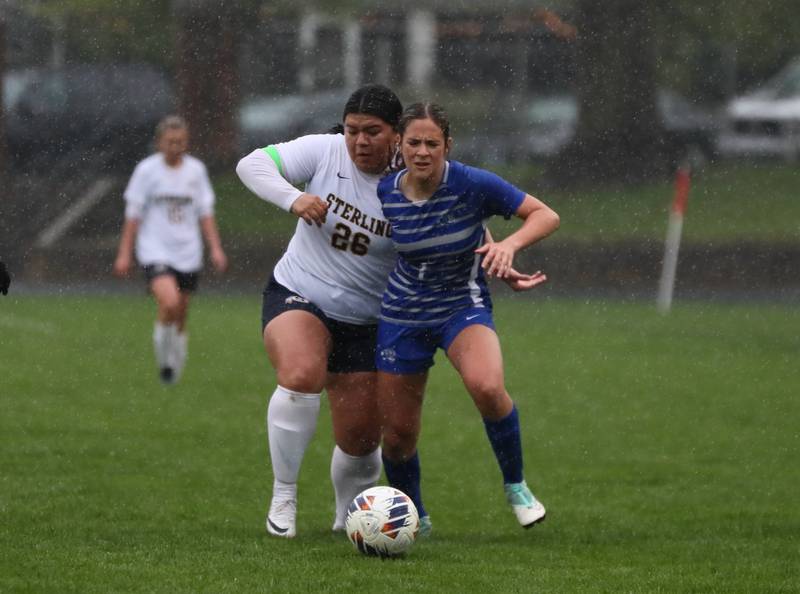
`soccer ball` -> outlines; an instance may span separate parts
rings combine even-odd
[[[385,557],[392,557],[401,555],[408,551],[415,541],[419,527],[419,517],[416,507],[409,497],[401,491],[387,486],[380,486],[370,488],[357,495],[348,507],[345,525],[347,536],[357,550],[366,555]]]

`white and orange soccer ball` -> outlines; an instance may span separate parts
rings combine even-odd
[[[415,542],[419,527],[419,517],[416,507],[409,497],[401,491],[387,486],[379,486],[370,488],[357,495],[348,507],[346,522],[346,533],[355,548],[366,555],[385,557],[399,556],[407,552]]]

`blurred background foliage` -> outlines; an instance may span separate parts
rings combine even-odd
[[[718,116],[729,99],[762,83],[800,53],[800,4],[795,0],[773,0],[769,2],[673,0],[561,0],[539,4],[512,0],[485,3],[433,0],[420,7],[382,0],[296,2],[251,0],[0,0],[0,17],[6,16],[6,72],[51,65],[100,64],[102,70],[124,73],[123,64],[155,66],[175,95],[174,108],[187,116],[193,131],[193,152],[210,165],[220,198],[219,209],[222,232],[233,241],[258,243],[268,234],[278,241],[289,235],[296,221],[252,198],[231,172],[233,162],[260,144],[295,137],[287,127],[257,128],[248,136],[242,132],[250,112],[265,123],[314,120],[312,130],[325,131],[341,113],[342,94],[355,84],[342,62],[349,25],[360,27],[358,82],[380,80],[396,89],[404,102],[426,95],[446,105],[454,122],[455,159],[488,167],[552,203],[567,221],[554,241],[660,241],[672,191],[671,170],[642,149],[660,145],[652,133],[656,92],[673,89],[692,107],[711,107]],[[104,100],[93,97],[93,108],[106,101],[109,109],[97,109],[90,124],[56,146],[67,156],[57,166],[37,160],[9,170],[9,215],[0,224],[0,249],[21,267],[38,232],[103,176],[112,175],[114,188],[63,242],[84,246],[90,234],[100,247],[115,244],[121,215],[118,200],[134,162],[151,149],[152,121],[134,133],[115,124],[126,117],[112,94]],[[691,214],[684,233],[695,243],[751,241],[797,243],[796,162],[711,159],[693,177]],[[559,104],[582,115],[570,133],[581,140],[584,153],[562,160],[561,178],[548,175],[562,154],[531,158],[525,143],[536,135],[527,118],[537,94],[568,91],[573,102]],[[424,8],[436,16],[435,68],[429,89],[414,88],[408,77],[410,11]],[[642,175],[625,177],[631,161],[617,167],[617,179],[586,175],[589,184],[570,186],[581,164],[603,173],[622,159],[625,150],[639,160]],[[548,8],[577,33],[558,38],[535,13]],[[316,21],[316,42],[305,46],[301,39],[310,14]],[[119,152],[134,136],[145,140],[133,151]],[[80,148],[73,138],[85,138],[89,126],[94,142]],[[515,154],[493,155],[487,148],[518,149]],[[311,83],[304,85],[303,70],[311,70]],[[588,38],[595,53],[584,54]],[[7,137],[14,130],[6,117]]]
[[[169,0],[41,0],[32,5],[31,12],[50,23],[54,36],[62,36],[66,60],[72,62],[144,62],[156,64],[169,69],[174,68],[175,22],[173,18],[173,3]]]
[[[658,78],[663,82],[704,99],[719,99],[725,94],[741,91],[772,75],[791,57],[800,53],[800,37],[796,33],[800,10],[796,0],[772,0],[763,3],[746,0],[676,1],[655,3],[656,17],[652,41],[656,49]],[[79,62],[136,62],[143,61],[158,64],[168,69],[175,68],[176,11],[207,7],[219,7],[219,3],[196,0],[39,0],[30,4],[32,12],[50,21],[64,37],[68,60]],[[321,1],[298,3],[287,0],[264,2],[260,0],[241,0],[235,3],[236,11],[243,14],[258,13],[266,18],[294,15],[301,11],[316,10],[341,18],[397,10],[395,3],[373,0]],[[479,14],[488,10],[484,4],[467,2],[432,2],[430,9]],[[562,0],[541,5],[559,12],[567,20],[575,13],[581,0]],[[492,3],[491,10],[522,14],[532,10],[529,2],[508,1],[500,4]],[[610,7],[618,2],[612,1],[602,3]]]

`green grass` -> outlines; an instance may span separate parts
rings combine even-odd
[[[693,176],[683,231],[683,240],[688,243],[799,242],[800,238],[800,201],[797,196],[800,185],[800,169],[794,165],[770,162],[750,164],[725,162],[699,172]],[[589,243],[601,241],[663,241],[674,191],[672,182],[655,183],[634,187],[602,188],[597,190],[538,192],[535,172],[530,175],[520,168],[511,168],[501,173],[524,189],[548,203],[561,215],[562,226],[551,241],[575,241]],[[500,237],[512,227],[502,221],[494,221]]]
[[[251,243],[288,242],[295,228],[297,221],[295,216],[259,199],[245,187],[233,172],[214,177],[213,184],[217,195],[216,210],[216,218],[224,241]]]
[[[499,475],[479,420],[455,374],[440,357],[430,379],[420,446],[425,500],[434,522],[433,538],[419,543],[404,560],[382,561],[358,556],[343,536],[329,533],[333,510],[328,464],[332,441],[327,407],[301,473],[298,538],[292,542],[269,539],[262,528],[271,483],[263,428],[266,400],[275,381],[260,347],[257,299],[199,295],[192,310],[189,364],[182,384],[166,389],[157,382],[150,346],[153,306],[144,297],[0,297],[0,592],[474,592],[800,592],[798,556],[800,467],[799,398],[800,314],[795,307],[762,304],[726,306],[700,303],[679,304],[669,317],[658,316],[649,303],[498,299],[497,318],[505,353],[508,386],[521,411],[528,480],[548,507],[548,521],[530,531],[520,530],[503,502]]]
[[[800,168],[794,165],[768,162],[749,164],[726,162],[699,172],[693,179],[683,238],[687,243],[796,242],[800,240],[800,200],[797,195],[800,184]],[[518,166],[493,168],[509,180],[551,205],[561,216],[562,226],[550,242],[663,241],[673,194],[672,182],[654,183],[642,186],[565,192],[556,190],[543,192],[536,187],[541,168]],[[219,194],[218,217],[223,236],[238,241],[288,240],[297,221],[294,217],[257,199],[245,189],[232,173],[214,179]],[[517,223],[493,219],[492,228],[498,237],[504,237]]]

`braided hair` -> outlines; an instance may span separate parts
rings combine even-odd
[[[378,84],[367,84],[354,91],[345,105],[342,119],[344,120],[348,114],[364,114],[376,116],[391,126],[394,130],[398,130],[398,123],[403,110],[401,102],[395,93],[386,86]]]

